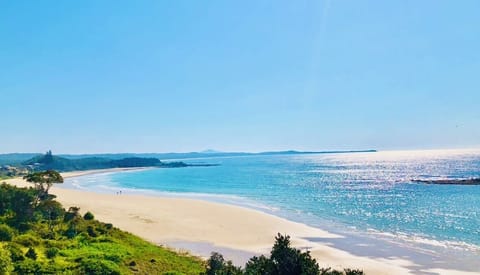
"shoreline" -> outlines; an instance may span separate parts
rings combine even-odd
[[[130,232],[156,244],[163,245],[182,251],[188,250],[194,254],[205,257],[213,250],[218,251],[238,264],[254,255],[268,254],[278,232],[291,236],[293,245],[303,250],[307,248],[323,268],[329,266],[336,269],[349,268],[361,268],[368,274],[414,274],[418,272],[432,272],[436,274],[479,274],[472,272],[432,268],[421,268],[415,263],[404,258],[382,257],[371,255],[353,255],[353,248],[340,249],[334,246],[333,242],[344,239],[345,237],[253,209],[220,203],[188,198],[174,198],[124,194],[120,195],[97,193],[64,188],[54,184],[50,193],[57,195],[57,200],[67,208],[71,206],[79,206],[82,212],[91,211],[98,220],[110,223],[123,230]],[[152,168],[115,168],[62,173],[63,178],[69,178],[102,173],[113,173]],[[20,178],[5,180],[5,182],[19,186],[30,186]]]

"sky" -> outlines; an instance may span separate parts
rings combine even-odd
[[[330,0],[306,1],[53,1],[0,1],[0,103],[3,120],[0,137],[0,152],[41,152],[50,149],[55,153],[153,152],[184,152],[211,149],[226,151],[310,150],[476,148],[480,146],[480,1],[403,0],[399,1],[352,1]]]

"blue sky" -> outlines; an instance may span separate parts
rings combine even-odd
[[[193,151],[211,148],[228,151],[361,149],[370,148],[381,149],[463,148],[480,147],[480,1],[332,1],[0,1],[0,92],[3,130],[0,136],[0,152],[40,152],[48,149],[64,153]]]

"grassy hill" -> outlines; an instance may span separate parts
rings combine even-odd
[[[43,201],[36,200],[36,189],[19,188],[4,184],[0,186],[0,275],[12,271],[19,274],[125,274],[133,273],[144,274],[199,274],[205,271],[205,264],[201,259],[183,254],[179,254],[164,248],[154,245],[133,235],[115,228],[110,224],[106,224],[95,220],[91,213],[81,216],[78,208],[72,208],[65,210],[52,197]]]

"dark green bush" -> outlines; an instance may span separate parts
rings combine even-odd
[[[364,272],[361,270],[356,269],[352,269],[346,268],[348,269],[344,269],[345,275],[364,275]]]
[[[55,247],[51,247],[46,249],[46,257],[50,259],[54,258],[55,257],[56,257],[59,252],[59,249]]]
[[[83,218],[86,220],[92,220],[94,219],[94,215],[90,212],[86,212]]]
[[[87,232],[90,237],[97,237],[98,235],[94,228],[94,227],[89,225],[87,228]]]
[[[37,258],[37,254],[34,249],[35,248],[30,247],[26,253],[25,255],[28,259],[29,258],[33,260],[36,260]]]
[[[24,254],[21,249],[19,245],[14,243],[9,243],[6,248],[10,251],[11,258],[13,262],[22,261],[25,259]]]
[[[210,257],[207,261],[206,275],[237,275],[243,274],[241,268],[234,266],[231,261],[225,261],[222,255],[216,252],[213,252]]]
[[[0,241],[11,241],[13,237],[14,233],[12,229],[7,225],[3,224],[0,224]]]

